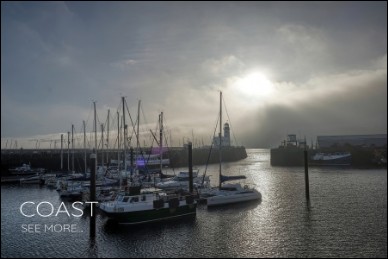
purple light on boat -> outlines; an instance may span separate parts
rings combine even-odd
[[[144,159],[139,159],[136,161],[136,165],[139,166],[140,166],[144,167],[146,165],[146,161],[145,163]]]
[[[161,151],[160,147],[153,147],[151,151],[151,154],[160,154],[160,149]],[[162,149],[162,153],[168,152],[167,151],[167,147],[163,147]]]

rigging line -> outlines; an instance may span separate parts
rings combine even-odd
[[[132,119],[131,115],[128,108],[127,102],[125,102],[125,105],[130,118],[130,120],[132,125],[132,129],[135,134],[135,137],[138,138],[139,136],[138,137],[139,133],[137,132],[136,131],[135,126]],[[141,152],[142,153],[143,151],[141,147],[139,147],[139,149]],[[133,136],[133,132],[132,135],[130,136]]]
[[[145,114],[143,110],[142,105],[140,105],[140,109],[143,116],[143,119],[145,123],[143,124],[147,125],[148,123],[146,119]]]
[[[93,101],[91,104],[91,108],[90,108],[88,116],[86,121],[85,122],[85,127],[87,127],[89,120],[91,116],[92,112],[94,112]]]
[[[109,125],[116,125],[117,127],[117,120],[119,120],[119,126],[121,121],[122,124],[122,120],[121,120],[115,116],[110,116],[112,117],[111,120],[112,123]],[[121,98],[120,101],[118,105],[114,114],[120,113],[119,114],[120,116],[121,106]],[[116,133],[112,133],[116,135],[115,145],[116,143],[117,145],[117,140],[120,135],[120,133],[114,132]]]
[[[140,154],[142,157],[143,161],[146,161],[145,165],[146,172],[148,173],[149,171],[148,172],[148,167],[147,165],[150,158],[152,154],[151,155],[153,146],[154,143],[154,139],[151,139],[150,153],[148,154],[147,159],[148,160],[145,160],[144,156],[144,152],[141,149],[140,147],[140,151],[141,150]],[[153,133],[151,129],[150,129],[152,136],[153,134]],[[155,140],[158,143],[156,139]],[[161,158],[160,156],[159,158]]]
[[[111,124],[109,125],[113,125],[112,129],[109,131],[114,135],[114,137],[115,135],[117,140],[117,136],[118,134],[116,130],[117,130],[117,116],[114,116],[117,114],[117,109],[115,113],[114,113],[115,115],[112,115],[111,118]],[[114,143],[117,144],[117,142]]]
[[[77,135],[76,127],[74,127],[73,134],[74,144],[74,148],[77,148],[79,140],[78,138],[79,138]]]
[[[145,158],[143,150],[142,151],[141,147],[139,147],[140,151],[140,155],[143,161],[147,161],[145,163],[145,169],[146,173],[149,173],[149,170],[147,164],[148,166],[148,162],[151,156],[151,151],[148,155],[148,157],[146,154],[147,160]],[[153,145],[154,141],[155,140],[152,140],[150,149],[152,150]],[[152,131],[151,132],[152,134]]]
[[[141,113],[143,117],[142,116],[144,123],[144,125],[148,125],[148,122],[145,116],[144,109],[143,111],[143,106],[141,103],[140,108],[140,113]],[[147,131],[143,129],[145,128],[141,129],[142,132],[146,132]],[[140,140],[140,135],[139,138]],[[152,138],[151,135],[150,137]],[[140,125],[139,126],[140,128]]]
[[[205,170],[202,180],[202,185],[203,187],[205,177],[206,175],[207,169],[211,155],[212,150],[213,146],[213,141],[211,141],[211,144],[207,160],[205,168]],[[220,120],[220,116],[219,114],[216,122],[216,125],[214,130],[213,137],[214,138],[216,133],[218,124]]]
[[[99,118],[98,113],[97,111],[96,113],[97,127],[99,127],[97,126],[102,124]]]
[[[167,150],[169,150],[169,147],[166,134],[163,134],[165,139],[166,145]],[[172,167],[173,174],[176,176],[175,169],[175,167]],[[163,152],[163,150],[160,151]],[[160,159],[162,159],[161,156]],[[164,121],[164,118],[163,119]]]
[[[227,110],[226,103],[223,96],[222,97],[224,106],[228,119],[230,127],[230,129],[232,129],[232,126],[230,118]],[[232,132],[234,140],[236,144],[237,147],[238,145],[238,143],[235,136],[234,131],[235,130],[231,130]],[[223,125],[219,126],[222,127],[222,126]]]
[[[150,147],[152,151],[152,147],[154,146],[154,141],[159,145],[158,141],[154,135],[154,134],[150,128],[151,133],[153,137],[153,139],[151,136],[151,145]],[[156,123],[156,127],[155,132],[157,132],[158,127],[158,123]],[[149,154],[148,158],[149,160],[149,158],[151,154]]]
[[[145,160],[144,155],[144,154],[142,151],[140,154],[144,162],[145,161],[146,161],[145,165],[145,169],[148,174],[149,172],[149,170],[147,164],[148,166],[148,162],[151,156],[151,152],[148,154],[147,159],[148,160]],[[150,149],[152,150],[153,145],[154,141],[155,140],[152,140]]]

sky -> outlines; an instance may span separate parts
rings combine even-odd
[[[387,134],[387,2],[328,2],[84,2],[13,2],[1,1],[1,145],[2,149],[16,146],[20,148],[54,146],[62,133],[70,131],[73,123],[76,134],[83,133],[83,120],[89,133],[93,131],[93,101],[96,101],[97,125],[104,124],[106,132],[108,108],[110,112],[111,146],[117,130],[117,110],[122,115],[121,96],[125,98],[131,118],[136,121],[139,100],[141,100],[140,125],[144,145],[151,145],[150,130],[156,131],[159,113],[164,112],[164,129],[170,145],[177,146],[191,140],[196,145],[209,144],[214,134],[219,115],[219,94],[223,92],[223,110],[222,121],[231,124],[232,143],[250,148],[264,148],[275,147],[291,133],[312,142],[320,135]],[[126,115],[130,130],[134,129]]]

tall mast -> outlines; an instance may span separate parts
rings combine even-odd
[[[60,151],[61,155],[61,172],[63,169],[63,134],[61,134],[61,153]]]
[[[162,151],[163,147],[163,113],[162,111],[160,115],[159,115],[160,131],[160,144],[159,142],[160,146],[160,171],[162,174],[162,165],[163,153],[163,149]]]
[[[137,124],[137,149],[139,150],[140,145],[139,142],[139,133],[140,117],[140,108],[141,100],[139,100],[138,105]]]
[[[94,166],[94,172],[96,172],[97,166],[97,123],[96,106],[96,101],[93,102],[94,106],[94,121],[95,137],[95,152],[94,150],[96,157],[95,164],[90,166]],[[92,171],[93,173],[93,170]]]
[[[72,123],[72,143],[71,141],[72,145],[72,171],[75,171],[74,166],[74,126]]]
[[[102,169],[104,165],[104,135],[103,137],[104,131],[104,126],[105,125],[101,124],[101,139],[102,151],[101,149],[102,156],[101,161],[102,159]]]
[[[107,166],[109,163],[109,132],[110,116],[110,110],[108,109],[107,127],[107,140],[106,138],[107,144],[106,143],[107,148]]]
[[[219,134],[219,188],[221,188],[221,171],[222,155],[221,150],[222,152],[222,92],[220,92],[220,117]]]
[[[124,133],[124,167],[125,173],[127,169],[126,160],[126,132],[125,115],[125,97],[122,97],[123,111],[123,117]]]
[[[68,161],[67,166],[67,170],[70,171],[70,149],[69,151],[70,146],[69,148],[70,142],[70,132],[68,131],[67,133],[68,137],[68,141],[67,145],[68,153],[67,151],[68,155],[68,159],[67,159]]]
[[[117,127],[118,133],[117,137],[118,141],[117,158],[117,161],[118,171],[120,168],[119,164],[120,160],[120,118],[118,110],[117,113]]]
[[[84,137],[84,142],[83,146],[84,150],[84,171],[86,175],[87,169],[87,159],[86,144],[86,126],[85,121],[83,121]]]

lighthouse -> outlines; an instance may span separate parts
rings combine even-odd
[[[229,146],[231,145],[230,138],[230,130],[229,123],[226,122],[224,125],[224,135],[223,142],[223,146]]]
[[[222,146],[229,146],[231,145],[230,136],[230,128],[229,123],[226,122],[224,125],[223,130],[224,135],[221,137],[222,141]],[[213,138],[213,145],[218,146],[219,144],[219,137],[217,136]]]

